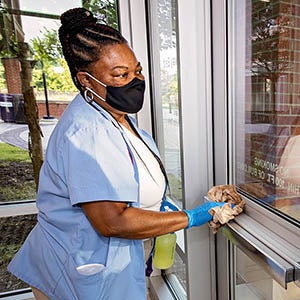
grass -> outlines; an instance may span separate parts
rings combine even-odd
[[[34,199],[36,196],[36,189],[32,173],[32,165],[30,157],[27,151],[11,145],[4,143],[0,143],[0,202],[6,202],[19,200]]]
[[[24,150],[14,146],[4,143],[0,143],[0,160],[5,161],[16,161],[31,162],[31,160],[28,152]]]

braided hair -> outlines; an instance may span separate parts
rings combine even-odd
[[[120,34],[120,32],[109,26],[97,23],[97,20],[90,11],[83,8],[75,8],[67,11],[61,15],[60,19],[62,24],[59,30],[59,38],[62,46],[63,54],[68,64],[73,81],[76,87],[82,92],[82,88],[76,76],[77,72],[81,70],[86,70],[90,64],[99,60],[101,56],[103,48],[108,45],[127,43],[126,39]]]

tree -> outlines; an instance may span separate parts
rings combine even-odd
[[[275,3],[268,3],[257,1],[253,6],[252,10],[253,14],[252,19],[252,33],[251,37],[252,45],[252,61],[251,70],[253,75],[258,75],[270,81],[270,89],[272,105],[272,113],[275,113],[276,93],[276,84],[280,76],[287,72],[290,67],[290,50],[291,45],[289,36],[292,25],[292,20],[288,13],[288,4],[286,7],[277,2]]]
[[[53,29],[47,29],[45,26],[41,32],[42,36],[31,39],[30,43],[31,43],[34,55],[34,57],[38,62],[35,69],[33,73],[33,84],[36,86],[37,90],[43,90],[44,88],[42,73],[44,72],[47,78],[47,86],[50,90],[59,91],[69,92],[73,92],[77,91],[75,86],[70,75],[68,67],[64,58],[63,57],[62,48],[58,36],[57,30]],[[59,72],[57,71],[59,68]]]
[[[22,91],[24,99],[25,113],[29,129],[29,141],[28,145],[30,157],[33,165],[34,175],[36,185],[36,189],[38,189],[39,177],[39,173],[41,166],[43,162],[42,139],[41,141],[42,132],[39,123],[38,111],[34,92],[33,88],[31,84],[32,76],[32,70],[36,61],[30,59],[30,49],[28,44],[23,42],[18,42],[18,58],[20,62],[21,66]]]
[[[14,34],[14,26],[9,26],[8,30],[3,24],[3,16],[10,13],[10,16],[19,15],[19,11],[9,8],[0,11],[0,57],[15,57],[20,61],[21,67],[22,91],[24,99],[25,112],[30,134],[29,145],[29,152],[33,165],[36,186],[38,189],[39,173],[43,160],[43,155],[41,139],[42,132],[39,123],[38,112],[33,85],[35,84],[40,87],[40,82],[36,75],[42,70],[37,67],[33,74],[33,69],[36,61],[43,61],[43,71],[47,72],[49,83],[53,89],[68,91],[73,89],[76,90],[65,62],[63,58],[61,47],[56,30],[50,30],[44,27],[44,33],[42,37],[33,39],[31,42],[32,47],[23,41],[23,36],[16,38]],[[118,29],[116,1],[112,0],[101,0],[87,1],[83,0],[84,6],[94,11],[96,17],[100,18],[104,22]],[[53,67],[64,67],[65,73],[55,73]],[[32,74],[36,81],[32,83]],[[10,23],[12,24],[11,18],[8,18]]]
[[[36,37],[30,40],[30,43],[32,47],[34,54],[34,58],[45,62],[50,62],[54,64],[56,64],[57,60],[63,58],[62,48],[58,37],[57,30],[53,29],[48,29],[44,26],[42,31],[41,29],[42,37]]]

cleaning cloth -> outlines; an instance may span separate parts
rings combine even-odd
[[[215,207],[210,209],[209,212],[213,217],[213,218],[208,224],[214,234],[215,234],[220,227],[236,217],[238,215],[243,212],[244,207],[246,203],[240,196],[237,192],[235,186],[231,185],[220,185],[212,187],[207,194],[208,198],[212,201],[219,202],[227,202],[221,207]]]

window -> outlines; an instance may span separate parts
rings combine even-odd
[[[294,281],[298,280],[297,272],[299,256],[300,188],[300,109],[298,96],[299,90],[299,47],[300,21],[299,17],[300,1],[239,0],[229,3],[229,56],[232,60],[231,91],[233,112],[232,116],[233,142],[233,180],[241,193],[249,199],[246,213],[229,226],[232,231],[226,235],[231,242],[229,250],[232,255],[231,275],[232,285],[231,296],[235,299],[297,299],[299,295],[299,288]],[[281,267],[285,276],[278,275]]]
[[[181,121],[180,120],[180,105],[178,85],[178,64],[177,53],[178,49],[177,38],[177,10],[176,1],[172,0],[158,0],[149,2],[150,20],[151,24],[150,28],[152,65],[152,72],[154,80],[152,83],[155,114],[155,131],[156,139],[168,178],[169,182],[169,196],[174,203],[182,208],[182,178],[181,159],[180,132]],[[169,277],[168,282],[175,287],[178,282],[186,289],[185,260],[183,250],[179,250],[175,257],[175,263],[169,272],[176,274]],[[177,235],[177,242],[180,248],[184,250],[182,232]]]
[[[238,187],[249,196],[295,222],[300,222],[300,112],[299,95],[300,87],[299,83],[300,47],[300,20],[299,15],[300,1],[254,1],[247,1],[242,5],[235,4],[235,24],[244,23],[247,32],[242,32],[236,29],[234,44],[236,48],[235,59],[235,70],[237,78],[243,79],[235,86],[235,116],[235,182]],[[239,13],[244,4],[246,9],[243,13]]]
[[[157,123],[156,124],[157,141],[160,151],[169,180],[171,198],[181,206],[180,201],[182,200],[181,181],[180,145],[179,132],[180,121],[179,116],[179,100],[177,62],[176,19],[176,8],[175,1],[170,0],[168,1],[156,1],[151,3],[152,19],[153,26],[151,27],[153,37],[160,37],[152,39],[153,47],[158,51],[153,51],[152,54],[154,57],[153,66],[155,77],[155,81],[153,85]]]
[[[94,4],[90,1],[68,0],[59,2],[55,1],[0,0],[0,100],[1,120],[6,126],[18,131],[18,136],[24,137],[24,144],[27,145],[28,129],[24,115],[24,100],[22,94],[22,81],[20,75],[20,63],[18,57],[18,42],[29,44],[30,50],[27,58],[31,61],[32,80],[30,85],[34,87],[35,98],[39,111],[40,121],[49,116],[47,110],[47,103],[51,116],[58,118],[77,91],[70,77],[66,63],[62,56],[58,40],[57,31],[60,25],[59,15],[70,8],[83,6],[95,12],[96,16],[113,27],[118,28],[117,5],[115,0],[106,0],[98,1]],[[6,270],[7,265],[24,241],[36,222],[35,195],[35,187],[31,162],[27,152],[1,148],[0,153],[0,229],[1,233],[0,252],[0,298],[5,293],[26,291],[27,285],[16,278]],[[48,133],[49,127],[47,123],[40,122],[41,130]],[[4,142],[12,138],[7,134],[3,135],[0,131],[0,139]],[[14,151],[14,156],[10,155],[5,161],[4,154]],[[43,145],[43,150],[46,151],[46,145]]]

